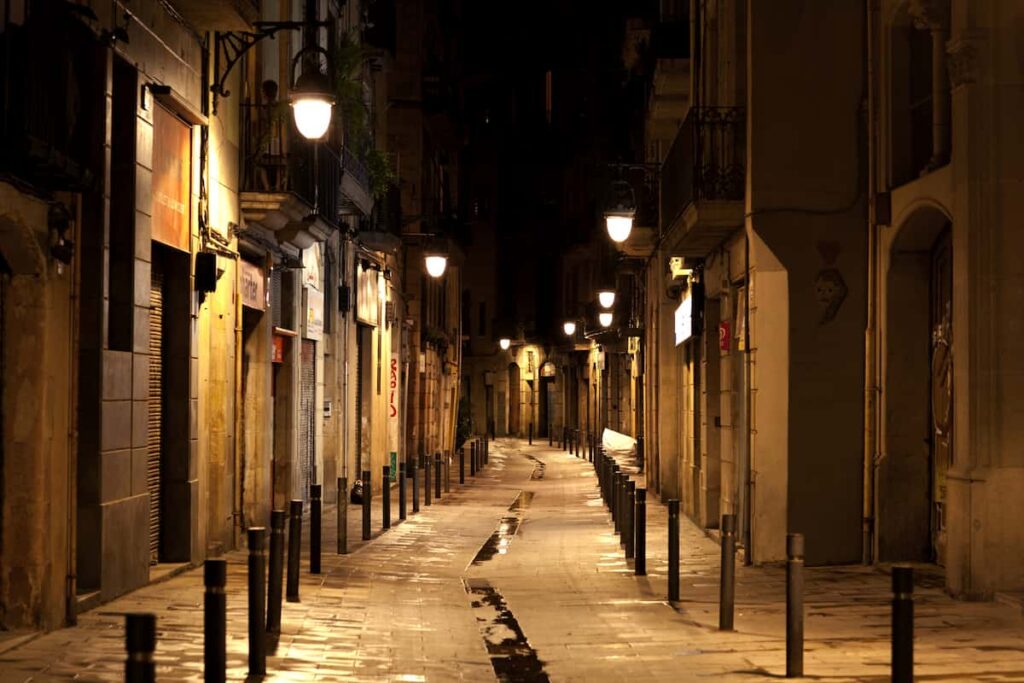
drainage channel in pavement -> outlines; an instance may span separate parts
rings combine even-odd
[[[529,683],[543,683],[549,681],[544,665],[530,645],[517,620],[508,607],[503,596],[487,581],[482,579],[465,579],[464,584],[467,592],[472,598],[472,606],[496,676],[499,681]]]
[[[521,491],[507,510],[516,514],[500,518],[497,528],[482,546],[472,561],[470,565],[480,565],[492,559],[496,555],[505,554],[513,538],[518,531],[521,523],[521,515],[529,506],[535,493],[527,491]]]
[[[535,466],[531,474],[531,480],[542,480],[544,477],[546,465],[543,461],[531,455],[525,455],[526,458],[534,462]]]

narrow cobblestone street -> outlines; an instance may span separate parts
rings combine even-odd
[[[648,577],[634,577],[610,525],[589,464],[560,450],[501,439],[492,446],[490,466],[461,488],[454,467],[451,494],[367,543],[353,543],[350,555],[333,554],[334,510],[325,511],[323,575],[311,576],[304,557],[300,604],[284,603],[282,639],[268,662],[268,680],[440,681],[445,680],[771,680],[784,675],[784,574],[780,568],[738,568],[736,632],[717,631],[718,547],[700,530],[684,520],[682,534],[682,603],[666,603],[665,508],[656,500],[649,501]],[[0,653],[0,680],[6,682],[58,680],[120,680],[124,660],[122,612],[154,611],[158,618],[158,679],[199,681],[202,677],[202,571],[192,570],[130,594],[83,615],[76,626],[37,637]],[[807,678],[823,680],[888,681],[889,653],[889,577],[875,567],[807,569]],[[920,568],[917,589],[917,680],[1024,681],[1024,622],[1018,610],[1005,604],[958,602],[945,596],[937,570]],[[229,555],[228,604],[229,679],[244,680],[246,673],[246,554]],[[352,509],[349,538],[359,539],[360,513]],[[372,526],[380,530],[379,507]]]

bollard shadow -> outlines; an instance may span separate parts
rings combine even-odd
[[[262,674],[247,674],[245,679],[245,683],[258,683],[266,680],[266,675]]]

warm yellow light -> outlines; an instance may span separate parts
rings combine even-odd
[[[567,336],[574,336],[576,329],[576,323],[572,321],[568,321],[563,324],[563,328],[564,332]]]
[[[499,345],[502,350],[508,350],[510,347],[510,339],[506,338],[499,339]]]
[[[314,94],[304,94],[295,98],[291,104],[296,125],[299,131],[306,139],[315,140],[322,138],[327,131],[331,120],[333,103],[325,97]]]
[[[598,296],[599,302],[602,308],[609,309],[614,305],[616,293],[612,290],[603,290],[598,292]]]
[[[602,327],[610,327],[612,323],[613,319],[613,314],[610,312],[603,312],[599,314],[599,321]]]
[[[615,242],[624,242],[629,236],[632,230],[633,220],[632,216],[610,215],[606,217],[606,225],[609,236]]]
[[[425,266],[429,275],[435,278],[440,278],[445,272],[447,264],[447,257],[440,255],[427,255],[425,258]]]

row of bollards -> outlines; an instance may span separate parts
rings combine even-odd
[[[586,443],[592,450],[598,489],[611,514],[614,531],[619,535],[625,558],[633,560],[635,576],[646,575],[646,489],[638,487],[589,432]],[[803,573],[805,550],[804,536],[798,532],[787,535],[786,590],[786,677],[795,678],[804,676],[804,590]],[[892,569],[892,590],[891,675],[893,683],[910,683],[913,679],[913,571],[911,567],[897,566]],[[736,515],[726,514],[721,519],[721,542],[719,613],[719,630],[734,630],[735,591]],[[667,502],[668,520],[668,601],[680,601],[680,500],[670,498]],[[574,451],[578,430],[562,428],[567,451],[578,455],[578,449]]]
[[[280,636],[283,596],[290,602],[298,602],[303,506],[303,500],[292,500],[288,510],[272,510],[267,556],[267,528],[250,526],[247,530],[248,554],[247,594],[248,610],[248,669],[251,677],[265,677],[268,646],[275,646]],[[227,562],[223,559],[209,559],[204,564],[204,681],[220,683],[226,681],[227,581]],[[155,680],[156,616],[148,613],[126,614],[125,631],[126,652],[125,679],[132,683],[147,683]],[[309,570],[313,575],[321,573],[322,487],[314,483],[310,488],[310,519]],[[419,468],[423,469],[424,503],[429,505],[432,497],[442,498],[442,478],[447,493],[449,469],[443,466],[442,455],[438,452],[431,463],[427,456],[420,456]],[[339,477],[337,482],[338,502],[337,554],[347,554],[348,477]],[[407,467],[404,461],[398,466],[399,518],[407,519],[406,478],[412,479],[413,513],[419,510],[417,467]],[[475,476],[488,463],[488,439],[479,438],[470,443],[470,475]],[[382,466],[382,527],[391,528],[391,467]],[[370,540],[371,473],[364,469],[362,476],[363,539]],[[459,452],[459,484],[465,484],[465,450],[463,446]],[[285,560],[285,527],[288,522],[287,566]]]

